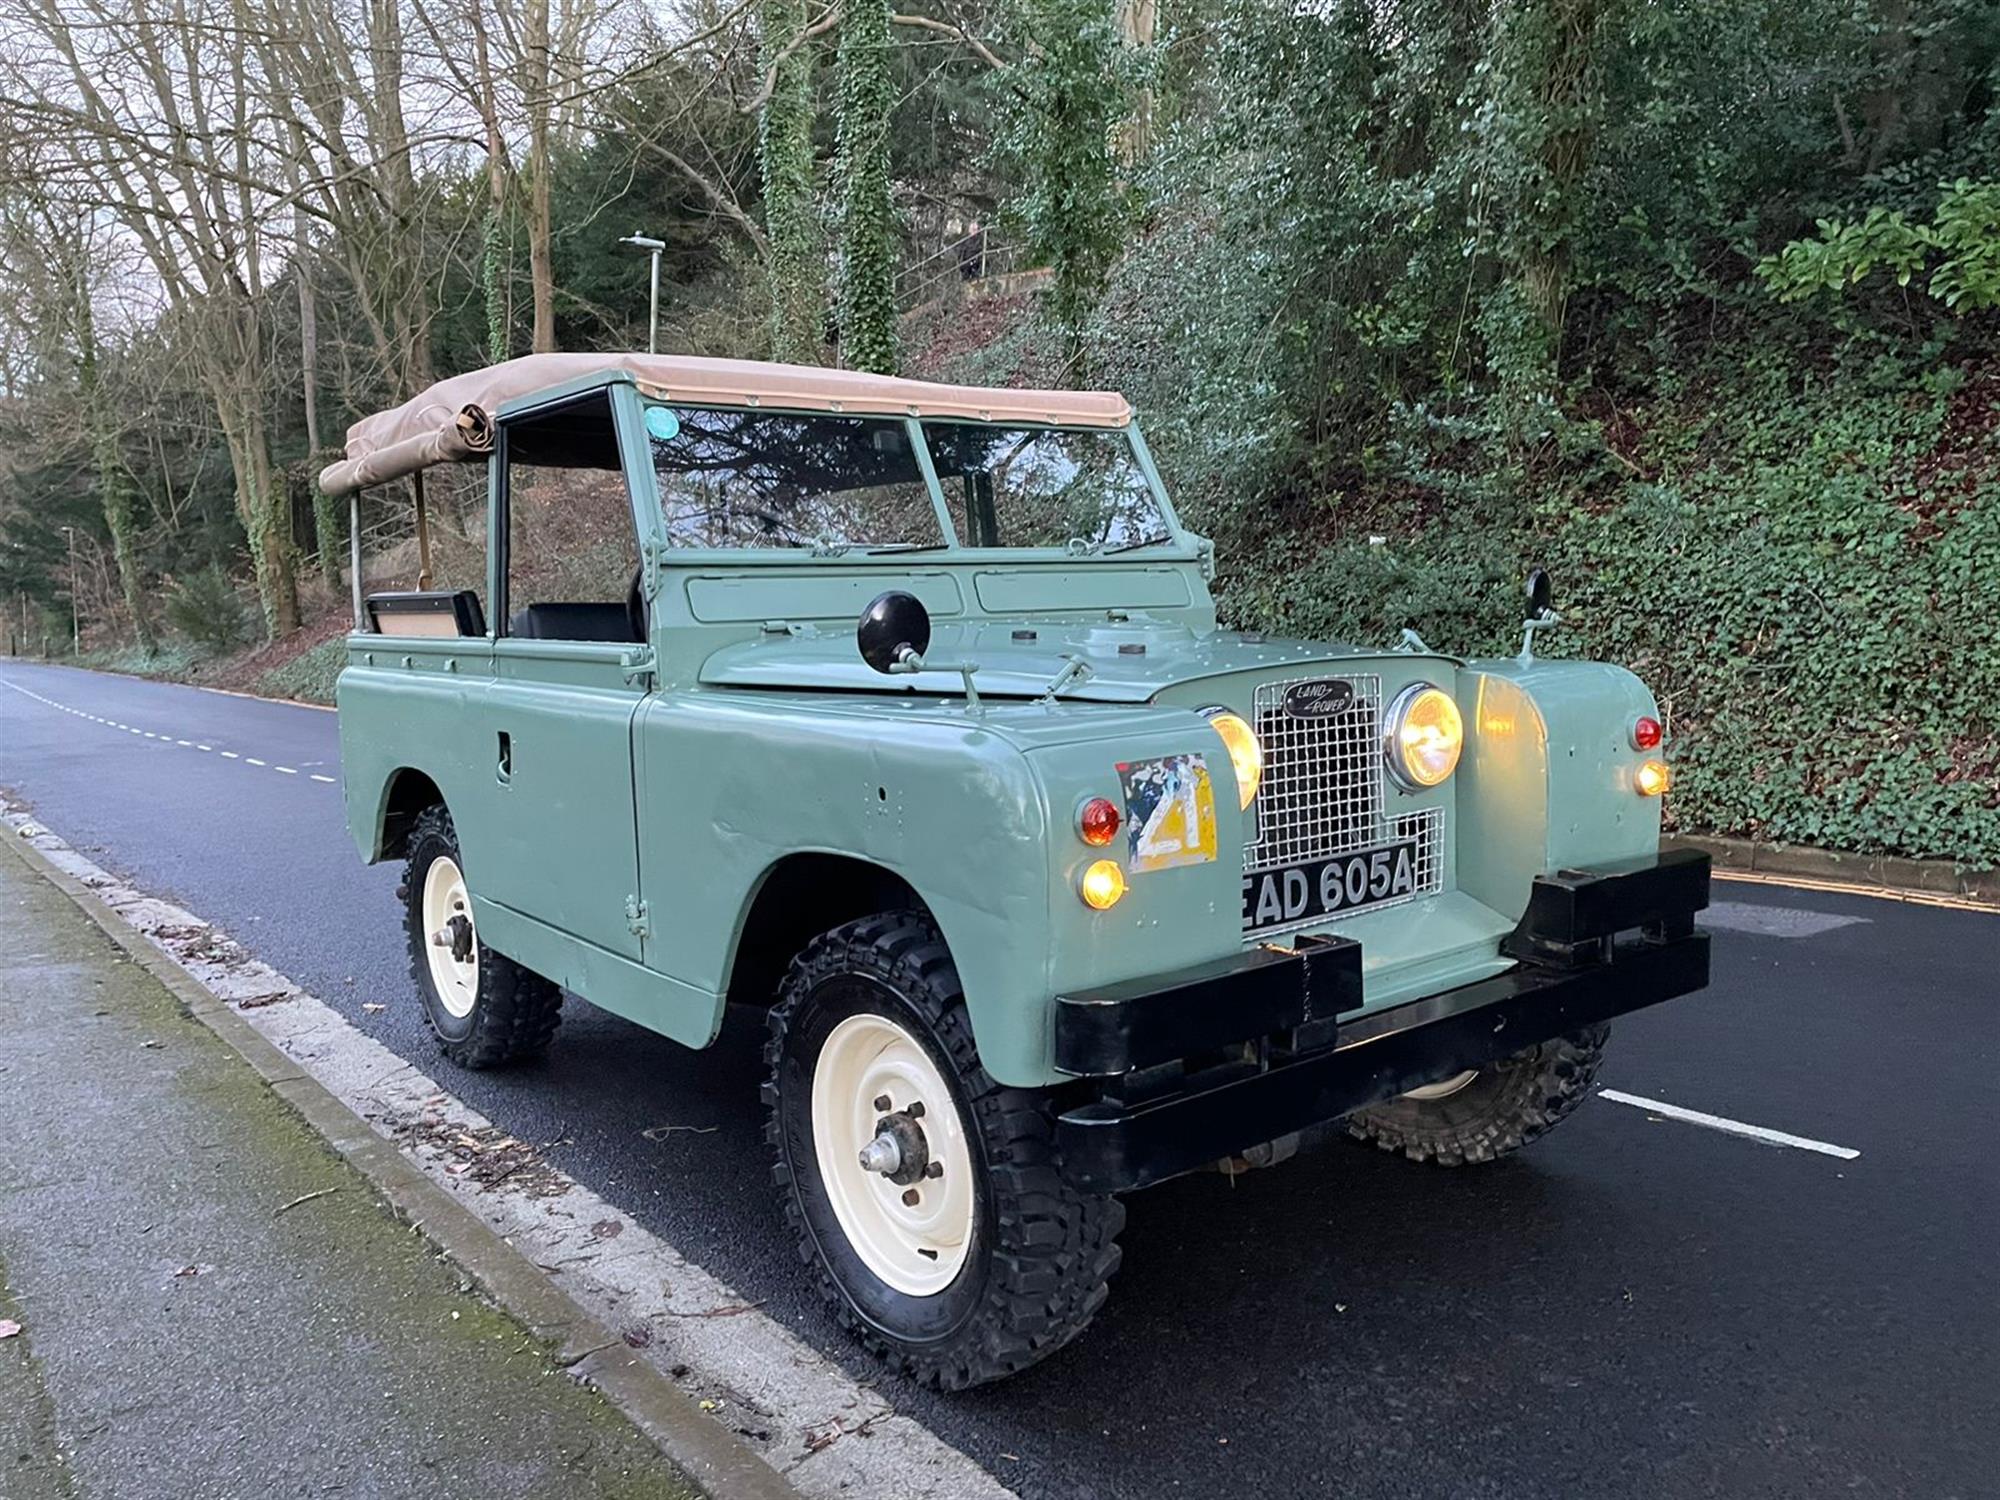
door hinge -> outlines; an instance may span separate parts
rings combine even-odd
[[[628,928],[632,934],[644,939],[650,936],[649,906],[647,902],[635,896],[627,896],[625,903],[625,912]]]
[[[623,654],[619,662],[625,681],[651,683],[656,681],[658,673],[656,658],[650,647],[643,647]]]

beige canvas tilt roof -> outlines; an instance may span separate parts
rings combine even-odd
[[[345,458],[321,471],[318,484],[329,495],[344,494],[416,473],[435,464],[484,460],[493,448],[495,414],[504,403],[568,381],[611,370],[629,372],[648,395],[691,404],[774,407],[820,411],[1122,427],[1131,419],[1130,406],[1120,394],[959,386],[809,366],[638,353],[551,353],[526,356],[443,380],[397,408],[363,418],[348,429]]]

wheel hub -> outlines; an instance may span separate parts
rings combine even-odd
[[[922,1101],[913,1101],[907,1108],[877,1119],[874,1136],[859,1154],[860,1164],[865,1171],[873,1172],[900,1186],[907,1186],[926,1178],[942,1176],[942,1163],[931,1161],[928,1141],[919,1122],[925,1111]]]
[[[970,1251],[975,1201],[971,1148],[949,1084],[923,1044],[902,1025],[882,1014],[864,1013],[848,1016],[829,1033],[815,1062],[810,1090],[815,1153],[827,1199],[848,1243],[872,1273],[895,1290],[917,1296],[936,1295],[952,1283]]]
[[[478,950],[467,885],[455,859],[441,854],[428,867],[420,896],[423,931],[428,933],[427,953],[429,972],[438,1002],[449,1015],[459,1019],[471,1014],[478,994]]]

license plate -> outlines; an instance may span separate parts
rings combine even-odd
[[[1242,923],[1244,931],[1252,933],[1276,927],[1310,923],[1417,893],[1418,841],[1408,840],[1312,861],[1244,874],[1242,886]]]

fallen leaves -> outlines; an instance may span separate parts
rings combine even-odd
[[[21,1324],[15,1321],[7,1319],[0,1319],[0,1340],[16,1337],[24,1331]]]
[[[621,1234],[625,1226],[622,1221],[615,1219],[606,1219],[593,1224],[590,1231],[593,1237],[601,1239],[611,1239]]]

